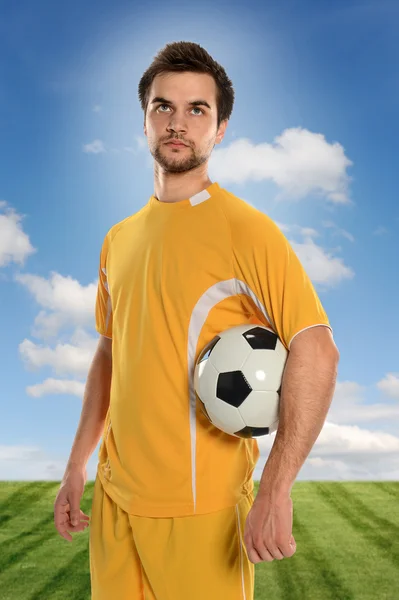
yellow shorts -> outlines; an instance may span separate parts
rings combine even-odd
[[[243,539],[245,520],[254,500],[253,493],[241,500],[239,504],[216,512],[193,516],[157,518],[132,515],[125,512],[105,493],[97,474],[95,482],[89,532],[90,568],[92,600],[253,600],[254,590],[255,565],[249,561]]]

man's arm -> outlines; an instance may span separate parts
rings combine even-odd
[[[266,495],[276,502],[290,494],[296,477],[319,435],[322,428],[334,394],[339,358],[339,353],[329,329],[323,326],[317,326],[299,333],[292,341],[284,372],[281,391],[279,423],[274,443],[263,471],[257,496]]]
[[[106,416],[110,401],[110,389],[112,374],[112,340],[100,335],[99,343],[89,370],[85,388],[82,412],[67,466],[66,471],[75,467],[84,468],[97,445],[103,430]]]

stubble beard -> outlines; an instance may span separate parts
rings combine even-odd
[[[175,154],[171,153],[170,156],[166,156],[166,152],[161,149],[162,145],[157,145],[154,151],[150,150],[151,153],[154,159],[163,170],[166,173],[181,173],[192,170],[205,163],[208,159],[208,155],[197,155],[191,147],[189,147],[181,152],[185,152],[187,156],[181,156],[177,151]]]

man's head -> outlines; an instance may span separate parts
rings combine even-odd
[[[178,173],[190,170],[208,161],[214,145],[221,142],[234,105],[234,91],[230,80],[221,66],[199,45],[191,42],[175,42],[168,45],[158,53],[153,62],[141,78],[138,88],[140,103],[144,113],[144,132],[148,139],[149,148],[152,155],[165,172]],[[174,139],[184,142],[188,146],[179,148],[165,144]]]

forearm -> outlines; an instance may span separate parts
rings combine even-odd
[[[101,437],[103,430],[106,416],[110,401],[110,389],[112,374],[112,363],[108,357],[101,351],[97,350],[89,370],[85,388],[82,410],[79,423],[67,465],[67,469],[73,465],[76,466],[84,467],[97,445]]]
[[[277,499],[283,495],[289,494],[299,472],[321,431],[334,394],[337,373],[338,357],[331,353],[326,353],[316,350],[303,353],[289,353],[283,377],[281,390],[279,424],[274,443],[263,471],[258,493],[267,494]]]

